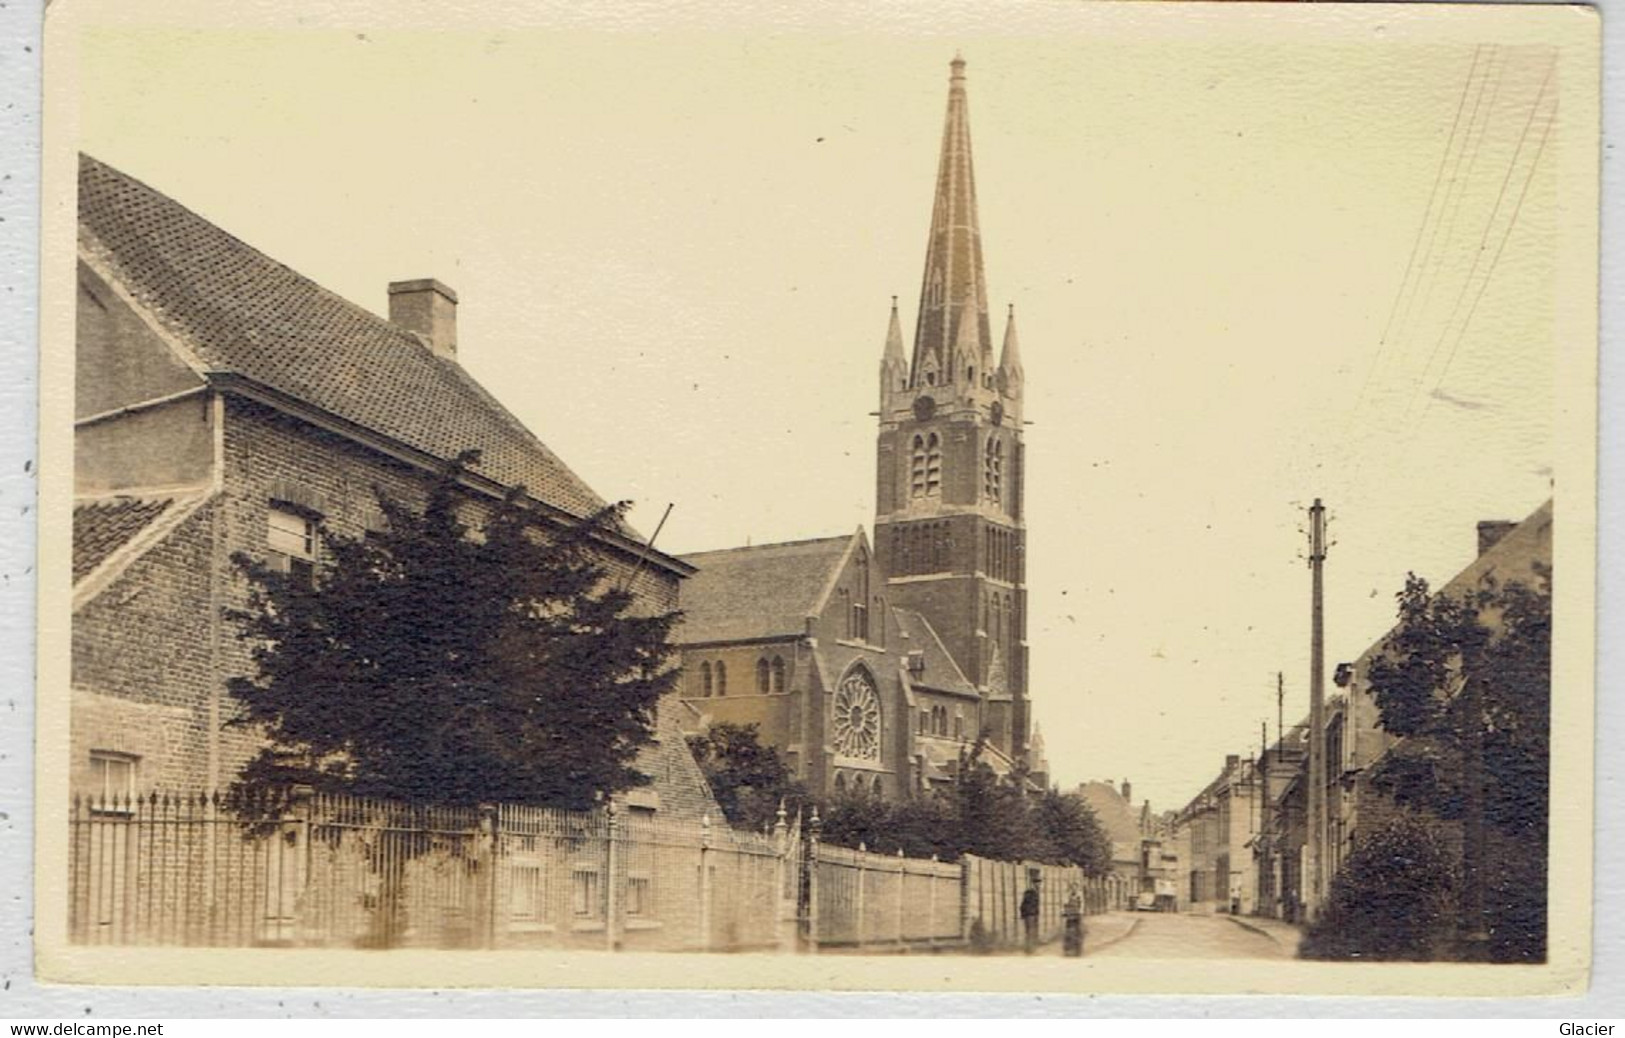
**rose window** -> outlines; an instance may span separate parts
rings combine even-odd
[[[850,758],[876,760],[880,755],[880,704],[875,688],[867,676],[860,672],[848,676],[837,689],[834,708],[834,746],[838,755]]]

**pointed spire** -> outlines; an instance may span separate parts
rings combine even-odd
[[[916,333],[912,369],[917,383],[929,357],[940,371],[952,364],[950,352],[965,340],[975,345],[967,354],[977,361],[991,352],[991,336],[986,313],[986,290],[968,122],[963,58],[956,54],[951,66],[949,94]]]
[[[883,363],[890,364],[904,365],[906,361],[903,352],[903,345],[898,306],[898,297],[893,295],[889,325],[883,355]]]
[[[1023,376],[1014,312],[1014,306],[1010,303],[999,369],[1009,383],[1018,382]]]

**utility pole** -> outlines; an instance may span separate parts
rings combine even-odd
[[[1284,676],[1283,672],[1278,671],[1277,678],[1277,698],[1278,716],[1277,739],[1278,752],[1284,741]]]
[[[1258,911],[1262,914],[1274,915],[1273,908],[1274,887],[1270,823],[1269,759],[1267,720],[1261,721],[1260,783],[1260,824],[1259,835],[1260,861]]]
[[[1309,922],[1318,918],[1325,896],[1324,855],[1326,772],[1324,728],[1323,566],[1326,554],[1325,508],[1317,497],[1309,510],[1310,524],[1310,547],[1309,564],[1312,575],[1310,707],[1310,725],[1308,755],[1307,823],[1308,887],[1305,900]]]

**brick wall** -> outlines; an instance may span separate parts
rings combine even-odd
[[[417,508],[423,503],[430,477],[419,469],[256,403],[227,397],[221,491],[149,549],[75,615],[72,635],[74,703],[71,744],[76,789],[89,780],[88,755],[91,749],[120,749],[142,757],[137,781],[142,787],[197,788],[209,783],[211,699],[218,694],[222,721],[236,713],[223,687],[230,676],[251,673],[250,647],[212,607],[224,610],[245,606],[248,586],[229,559],[237,550],[264,557],[270,501],[287,500],[321,512],[324,529],[356,537],[378,521],[374,486]],[[679,735],[665,741],[680,751],[655,753],[660,779],[675,783],[672,808],[686,812],[710,797]],[[678,578],[645,564],[630,585],[643,611],[662,612],[676,608]],[[260,745],[252,732],[228,728],[217,734],[221,784],[226,784]],[[610,581],[626,580],[637,566],[632,559],[611,556],[607,562]],[[488,515],[493,501],[471,495],[464,520],[476,525]]]

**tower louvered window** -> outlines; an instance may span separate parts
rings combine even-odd
[[[1003,487],[1003,464],[1004,456],[1002,440],[995,436],[989,436],[984,453],[984,497],[995,504],[1001,502]]]
[[[927,439],[926,448],[925,491],[926,496],[936,496],[940,494],[942,474],[941,447],[939,438],[936,433],[931,433]]]
[[[926,490],[926,468],[927,458],[924,437],[917,435],[913,438],[912,447],[911,470],[911,496],[917,498],[925,495]]]

